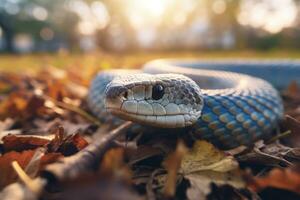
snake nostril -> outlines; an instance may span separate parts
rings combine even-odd
[[[116,98],[121,95],[123,96],[123,95],[126,91],[127,89],[125,87],[118,85],[109,85],[111,86],[107,87],[106,92],[106,97],[109,98],[113,99]]]
[[[128,97],[128,92],[127,91],[123,93],[123,96],[126,100]]]

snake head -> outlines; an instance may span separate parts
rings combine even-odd
[[[122,75],[118,76],[107,85],[106,90],[105,106],[108,112],[123,119],[132,121],[151,126],[170,128],[185,127],[194,124],[200,116],[204,103],[203,96],[199,87],[195,82],[186,76],[175,74],[159,74],[155,75],[145,74],[130,74],[128,75]]]

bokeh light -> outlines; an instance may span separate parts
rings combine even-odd
[[[71,0],[69,6],[72,11],[73,11],[79,16],[80,20],[78,24],[77,29],[81,35],[90,35],[94,34],[97,30],[105,28],[108,24],[110,19],[106,6],[101,2],[100,1],[96,1],[89,5],[85,2],[80,0]]]
[[[38,20],[43,21],[47,19],[48,15],[48,11],[44,8],[40,6],[35,6],[33,9],[32,13],[33,17],[37,19]]]
[[[296,19],[298,13],[296,3],[292,0],[258,0],[244,0],[241,4],[241,10],[238,16],[238,21],[243,25],[249,25],[256,28],[262,28],[272,33],[280,32],[284,28],[289,27],[293,25]]]
[[[4,6],[5,11],[9,14],[14,15],[16,15],[20,10],[19,6],[14,2],[13,1],[9,1],[3,4]]]
[[[217,14],[221,14],[225,12],[226,8],[226,4],[224,0],[218,0],[214,1],[214,2],[212,6],[212,10]]]
[[[14,45],[16,49],[18,49],[19,52],[22,53],[30,52],[32,49],[34,45],[33,37],[28,34],[17,34],[14,39]]]
[[[46,27],[42,29],[41,28],[40,35],[43,40],[44,40],[48,41],[53,39],[54,35],[54,31],[51,29],[47,27]]]
[[[20,34],[29,34],[37,52],[42,45],[42,50],[47,49],[47,44],[52,51],[62,46],[87,51],[94,49],[105,49],[121,51],[131,49],[171,50],[192,49],[233,49],[237,47],[253,47],[262,48],[261,43],[267,44],[268,49],[277,44],[296,46],[300,46],[294,42],[280,42],[280,38],[292,41],[300,41],[300,35],[298,29],[300,22],[300,2],[295,0],[163,0],[88,0],[59,0],[43,1],[21,0],[0,0],[0,26],[3,30],[3,40],[12,40]],[[283,37],[272,37],[278,34]],[[257,42],[251,42],[254,38]],[[19,39],[16,41],[24,41]]]

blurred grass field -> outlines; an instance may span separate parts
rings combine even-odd
[[[264,52],[256,51],[213,51],[191,52],[175,52],[151,53],[145,52],[121,54],[112,53],[112,54],[99,52],[86,54],[71,54],[67,52],[62,52],[54,54],[30,54],[18,55],[4,54],[0,55],[0,72],[9,72],[20,73],[29,72],[29,73],[38,71],[44,68],[51,67],[66,68],[71,67],[80,70],[91,70],[117,68],[139,68],[147,61],[160,58],[192,58],[207,59],[230,58],[261,59],[300,59],[300,51],[293,51],[275,50],[273,51],[268,51]]]

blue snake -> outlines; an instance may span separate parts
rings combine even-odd
[[[111,115],[147,126],[167,128],[181,128],[186,127],[194,138],[207,140],[223,149],[230,149],[242,145],[250,145],[260,139],[269,138],[277,127],[279,122],[283,117],[284,112],[281,97],[276,89],[283,89],[293,80],[300,83],[300,62],[283,60],[264,61],[256,60],[217,60],[213,61],[191,60],[177,60],[156,60],[146,63],[142,70],[113,70],[103,71],[94,78],[91,84],[87,100],[90,108],[97,117],[104,119]]]

